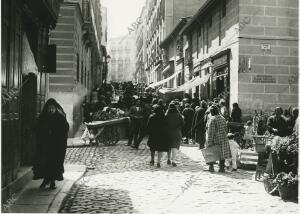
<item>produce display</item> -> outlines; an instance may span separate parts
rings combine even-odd
[[[265,179],[265,185],[270,186],[269,190],[273,189],[272,192],[277,191],[283,200],[290,199],[295,200],[298,196],[298,175],[297,177],[298,171],[298,134],[299,133],[295,132],[291,135],[286,137],[280,137],[278,136],[274,137],[271,147],[272,156],[275,157],[276,167],[277,168],[274,174],[269,174]]]
[[[298,135],[296,132],[291,135],[286,137],[275,137],[273,142],[271,146],[272,151],[277,155],[279,163],[280,168],[287,173],[291,172],[296,173],[298,166],[298,146],[299,148],[298,141]]]
[[[94,121],[105,121],[115,119],[117,119],[125,116],[125,112],[120,109],[116,108],[109,108],[107,107],[102,110],[103,111],[98,111],[93,114],[92,119]]]

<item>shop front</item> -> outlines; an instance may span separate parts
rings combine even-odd
[[[229,49],[222,51],[211,58],[212,60],[212,97],[215,98],[221,98],[225,99],[226,103],[226,106],[229,107],[229,101],[230,81],[230,53],[230,49]]]

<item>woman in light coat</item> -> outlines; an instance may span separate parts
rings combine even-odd
[[[223,116],[219,115],[219,111],[217,106],[211,106],[210,110],[211,116],[211,117],[208,123],[207,142],[206,147],[212,146],[215,145],[220,145],[221,149],[219,164],[220,167],[219,172],[225,172],[225,159],[227,159],[231,158],[231,153],[228,139],[227,134],[227,125],[226,121]],[[209,163],[209,171],[212,172],[214,171],[214,167],[213,164],[215,163]]]

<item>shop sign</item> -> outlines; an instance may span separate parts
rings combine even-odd
[[[258,75],[254,76],[254,77],[252,81],[254,83],[276,83],[276,78],[275,80],[274,76],[268,75]]]
[[[214,67],[217,67],[227,64],[227,55],[228,54],[224,55],[223,56],[213,60]]]

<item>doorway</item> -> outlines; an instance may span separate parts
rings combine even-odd
[[[36,129],[35,131],[36,121],[36,103],[37,95],[36,97],[37,85],[37,78],[35,74],[31,73],[22,76],[22,80],[21,103],[21,137],[22,135],[21,142],[21,166],[32,165],[35,151],[35,137]]]

